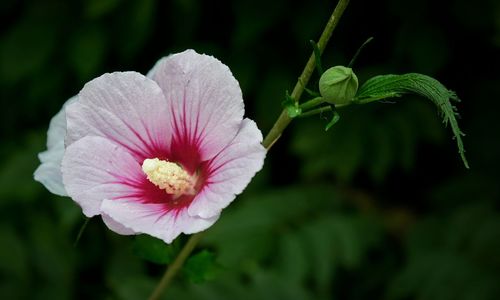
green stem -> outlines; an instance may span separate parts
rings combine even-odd
[[[90,218],[86,218],[86,219],[81,227],[73,244],[73,247],[76,247],[83,234],[83,233],[87,226],[90,220]]]
[[[160,298],[164,291],[168,286],[177,273],[181,268],[186,260],[194,249],[197,244],[202,237],[202,233],[198,233],[191,236],[181,251],[177,256],[172,264],[170,264],[160,281],[153,292],[149,298],[149,300],[156,300]]]
[[[301,111],[305,111],[315,107],[323,103],[324,103],[323,98],[321,97],[317,97],[310,100],[300,105],[300,108],[303,110]]]
[[[331,36],[348,4],[350,0],[339,0],[317,44],[317,46],[321,54],[322,54]],[[263,146],[268,150],[276,141],[284,130],[292,120],[284,109],[277,120],[263,141]],[[292,92],[291,97],[297,102],[298,102],[315,68],[315,56],[313,51],[310,57]]]
[[[299,115],[300,118],[312,116],[318,114],[329,111],[333,110],[331,106],[324,106],[322,107],[308,111]]]
[[[191,236],[189,240],[171,265],[168,267],[161,280],[148,300],[157,300],[162,294],[176,274],[180,269],[201,238],[201,233],[198,233]],[[321,36],[317,45],[321,54],[323,52],[333,32],[350,0],[339,0]],[[265,138],[262,144],[268,151],[291,121],[285,108],[282,112],[270,131]],[[305,67],[296,84],[291,96],[297,103],[315,68],[315,57],[312,53]]]
[[[396,93],[390,93],[383,95],[379,96],[366,98],[360,99],[356,99],[354,102],[354,104],[366,104],[368,103],[386,99],[391,98],[400,97],[400,95]]]

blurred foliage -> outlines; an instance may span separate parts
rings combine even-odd
[[[142,234],[144,235],[139,235],[135,238],[134,247],[134,253],[138,256],[151,262],[159,264],[168,264],[172,262],[178,254],[182,245],[180,245],[180,239],[176,239],[173,243],[168,245],[159,239],[153,237],[148,235]]]
[[[358,46],[370,36],[376,38],[362,53],[354,67],[361,84],[376,74],[419,72],[435,77],[464,100],[457,105],[462,118],[459,122],[467,136],[463,138],[472,170],[466,172],[457,156],[455,146],[432,104],[410,96],[396,103],[377,103],[341,110],[341,119],[329,132],[323,132],[330,115],[296,121],[273,147],[265,166],[240,198],[224,211],[220,220],[210,229],[165,297],[169,299],[475,299],[499,299],[500,261],[499,162],[499,94],[500,5],[497,0],[397,1],[357,1],[352,1],[323,57],[324,67],[348,63]],[[100,220],[92,218],[76,248],[71,246],[84,220],[79,208],[70,200],[53,196],[31,178],[38,163],[36,154],[44,149],[48,122],[66,100],[78,92],[85,82],[103,73],[118,70],[134,70],[146,73],[160,57],[189,47],[215,56],[231,67],[245,94],[246,112],[266,133],[280,112],[285,90],[291,90],[311,50],[308,41],[317,38],[334,4],[330,1],[265,1],[129,0],[41,0],[21,1],[7,0],[0,2],[0,93],[1,97],[0,128],[0,299],[144,299],[151,292],[168,263],[185,240],[185,236],[169,247],[147,236],[129,237],[117,235],[107,230]],[[309,88],[317,90],[317,78],[313,78]]]

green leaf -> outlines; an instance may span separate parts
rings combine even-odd
[[[216,255],[212,252],[207,250],[203,250],[189,258],[183,268],[183,273],[191,282],[196,283],[201,283],[214,278],[219,269],[219,267],[215,261]]]
[[[178,242],[174,241],[173,243],[169,245],[165,244],[162,240],[152,237],[148,235],[140,235],[135,238],[134,245],[134,253],[138,256],[148,261],[159,264],[167,264],[173,261],[177,254],[179,250]]]
[[[287,110],[288,115],[290,118],[294,118],[298,116],[302,113],[302,110],[299,105],[298,102],[293,99],[288,92],[289,91],[286,91],[285,96],[285,101],[282,102],[283,108],[284,106]]]
[[[300,115],[302,112],[301,108],[297,106],[286,106],[288,115],[290,118],[294,118]]]
[[[340,117],[340,116],[336,110],[333,111],[333,116],[330,122],[326,125],[325,130],[326,131],[327,131],[334,125],[339,121]]]
[[[399,97],[405,94],[416,94],[424,97],[432,101],[438,108],[442,115],[445,125],[449,123],[457,143],[458,149],[465,167],[469,168],[467,160],[465,156],[465,151],[461,137],[464,135],[460,129],[456,117],[456,107],[452,105],[450,100],[460,101],[456,94],[452,91],[448,90],[445,86],[435,79],[426,75],[415,73],[410,73],[401,75],[382,75],[376,76],[366,81],[359,90],[355,99],[355,103],[362,104],[394,97]]]

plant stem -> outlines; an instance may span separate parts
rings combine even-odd
[[[317,97],[304,103],[300,105],[300,107],[302,110],[303,111],[309,110],[310,109],[316,107],[324,102],[322,97]]]
[[[322,106],[324,107],[317,108],[306,112],[299,115],[299,118],[307,117],[311,116],[325,112],[330,111],[332,111],[332,107],[330,106]]]
[[[173,263],[169,265],[163,276],[153,292],[149,298],[149,300],[155,300],[159,299],[174,277],[181,268],[184,263],[194,249],[196,245],[202,237],[202,233],[198,233],[191,236],[185,245],[175,259]]]
[[[339,0],[317,44],[320,53],[322,54],[330,38],[350,0]],[[298,102],[315,68],[315,56],[313,51],[310,57],[291,94],[294,101]],[[284,109],[270,131],[263,141],[263,146],[268,150],[276,141],[284,130],[292,120]]]
[[[161,280],[148,300],[156,300],[160,298],[164,291],[176,274],[180,269],[201,238],[201,232],[191,236],[189,240],[175,259],[173,263],[168,267]],[[339,0],[317,44],[320,53],[322,53],[341,17],[350,0]],[[268,151],[291,121],[285,108],[264,140],[262,144]],[[315,57],[313,51],[302,73],[299,78],[291,95],[291,96],[297,103],[315,68]]]
[[[91,218],[86,218],[84,222],[80,228],[80,229],[75,240],[73,244],[73,247],[76,247],[84,232]]]

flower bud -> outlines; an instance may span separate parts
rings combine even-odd
[[[345,104],[351,101],[356,94],[358,87],[358,79],[350,67],[339,66],[331,67],[323,73],[319,81],[319,91],[325,102],[337,105],[340,104]]]

